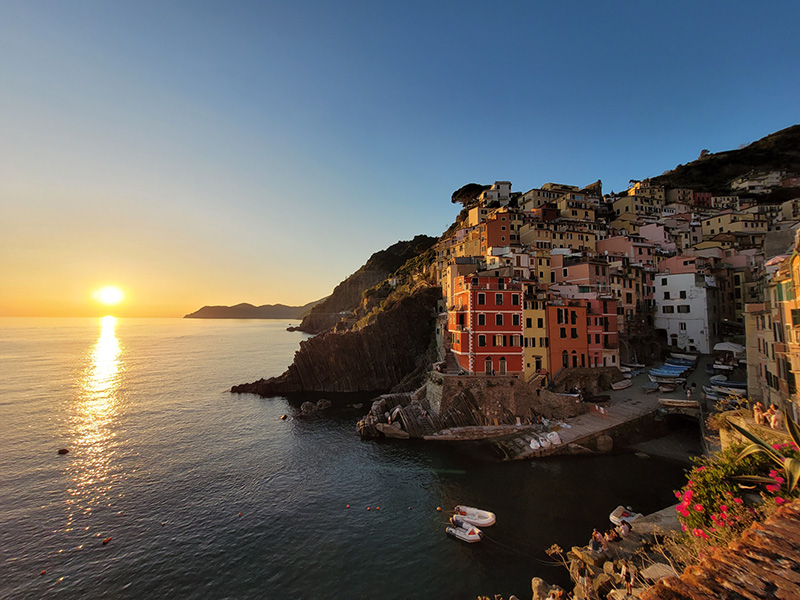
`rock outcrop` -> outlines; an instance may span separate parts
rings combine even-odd
[[[337,286],[331,295],[315,306],[305,317],[297,329],[309,333],[320,333],[334,327],[339,321],[352,315],[361,303],[364,292],[384,281],[409,260],[420,255],[433,246],[438,239],[419,234],[410,241],[400,241],[384,250],[374,253],[364,265]]]
[[[426,362],[434,336],[436,304],[441,295],[440,287],[420,286],[409,295],[395,300],[378,313],[370,324],[360,329],[342,332],[332,331],[301,342],[293,363],[282,376],[231,387],[233,393],[254,393],[267,397],[303,392],[379,392],[392,389],[412,372],[425,372],[421,362]]]
[[[323,300],[318,300],[302,306],[289,306],[281,304],[255,306],[248,303],[243,303],[233,306],[205,306],[195,312],[185,315],[184,318],[231,319],[294,319],[303,318],[316,305]]]

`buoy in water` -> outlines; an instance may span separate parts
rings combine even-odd
[[[283,414],[280,418],[281,420],[285,420],[287,419],[287,415],[285,414]]]
[[[112,539],[112,537],[106,537],[102,542],[103,545],[107,545]]]
[[[441,510],[441,507],[437,506],[436,509],[439,512],[441,512],[442,508]]]
[[[371,509],[369,506],[365,509],[368,511],[372,510]]]
[[[57,451],[57,453],[60,455],[64,455],[68,453],[69,453],[70,450],[67,448],[62,448]]]
[[[240,513],[239,511],[238,516],[241,517],[242,515],[241,511]]]
[[[378,510],[379,512],[380,508],[379,505],[378,507],[377,505],[376,510]]]
[[[347,503],[346,508],[348,508],[349,510],[350,506],[349,503],[348,505]]]
[[[41,571],[40,575],[43,576],[46,574],[46,570],[42,570],[44,571]]]

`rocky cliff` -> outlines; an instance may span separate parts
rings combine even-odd
[[[418,384],[411,376],[416,373],[422,374],[427,371],[434,332],[437,301],[441,296],[441,288],[425,285],[419,285],[405,295],[390,297],[366,326],[350,331],[331,331],[301,342],[293,363],[282,376],[231,387],[233,393],[254,393],[267,397],[303,392],[379,392],[392,389],[402,382],[408,387]]]
[[[332,328],[343,318],[350,317],[361,304],[363,295],[365,291],[381,283],[410,260],[425,253],[438,239],[420,234],[410,241],[401,241],[384,250],[374,253],[363,266],[336,287],[330,296],[315,306],[304,318],[298,329],[310,333],[319,333]]]

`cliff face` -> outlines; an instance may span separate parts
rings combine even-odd
[[[254,393],[268,397],[300,392],[379,392],[391,389],[413,373],[420,370],[420,362],[425,360],[434,333],[436,304],[441,295],[440,287],[420,286],[411,294],[388,303],[369,325],[357,330],[341,332],[328,332],[302,342],[292,364],[282,376],[231,387],[233,393]]]
[[[372,255],[362,267],[337,286],[329,297],[315,306],[304,318],[298,329],[310,333],[319,333],[332,328],[344,317],[352,315],[353,311],[361,305],[363,292],[382,282],[409,260],[426,252],[438,239],[420,234],[410,241],[402,241]]]

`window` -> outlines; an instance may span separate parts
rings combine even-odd
[[[519,294],[512,294],[512,300],[511,304],[515,306],[518,306],[520,303],[520,299]]]
[[[600,334],[595,334],[595,343],[598,344],[600,343]]]
[[[525,327],[529,329],[532,328],[532,319],[530,318],[526,318],[526,323]]]
[[[674,313],[674,307],[672,306],[663,306],[662,308],[662,312],[666,314],[670,314]]]
[[[486,300],[485,293],[478,293],[478,296],[477,301],[478,305],[484,305],[486,304]]]
[[[571,338],[573,339],[577,339],[578,337],[578,335],[577,328],[571,328]]]
[[[661,281],[661,285],[667,285],[667,280],[666,278],[662,278]]]
[[[569,367],[569,358],[568,354],[566,350],[565,349],[562,353],[562,365],[565,369]]]
[[[540,338],[540,347],[544,347],[545,348],[549,347],[549,341],[548,337],[542,337],[544,338]]]
[[[792,325],[793,326],[800,326],[800,309],[792,309],[791,311]]]
[[[494,346],[497,347],[502,347],[506,346],[506,336],[501,334],[499,334],[494,336]]]
[[[521,321],[521,317],[517,314],[513,314],[512,317],[512,325],[517,327],[520,326]]]
[[[481,347],[485,347],[486,345],[486,336],[484,335],[479,335],[478,338],[478,346]]]
[[[495,315],[495,321],[497,326],[502,326],[503,324],[503,315],[500,313],[499,313]]]
[[[495,293],[495,304],[499,306],[504,304],[503,303],[503,294],[499,293]]]
[[[485,326],[486,324],[486,315],[484,314],[478,314],[478,325],[481,326]]]
[[[684,322],[680,322],[680,327],[679,327],[681,331],[685,331],[686,329],[686,323]]]
[[[666,291],[662,294],[664,295],[664,299],[670,299],[670,292],[668,291]]]
[[[678,313],[689,313],[690,311],[690,306],[688,305],[679,305],[678,308]]]
[[[544,327],[543,318],[538,318],[537,320],[537,324],[538,328],[542,328]]]
[[[562,338],[566,338],[567,336],[565,327],[561,327],[560,330],[560,337]]]
[[[576,311],[572,311],[570,314],[571,320],[571,324],[577,324],[577,313]]]

